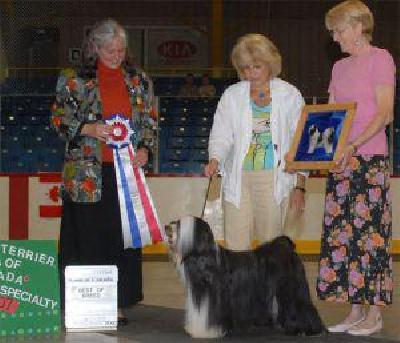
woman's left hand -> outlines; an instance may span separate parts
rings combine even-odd
[[[296,217],[300,217],[303,213],[305,208],[305,194],[302,190],[295,188],[294,188],[291,193],[289,201],[289,205],[291,210],[293,211],[296,216]]]
[[[133,164],[139,167],[143,167],[148,161],[148,149],[146,148],[140,148],[138,150],[137,148],[135,159]]]

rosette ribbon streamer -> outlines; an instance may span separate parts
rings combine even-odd
[[[165,233],[161,225],[141,167],[134,163],[135,157],[135,150],[131,144],[130,137],[135,134],[131,127],[128,119],[120,114],[114,114],[106,123],[114,128],[112,133],[106,143],[113,148],[114,165],[116,173],[118,196],[120,208],[123,239],[125,248],[131,247],[135,248],[139,248],[165,240]]]

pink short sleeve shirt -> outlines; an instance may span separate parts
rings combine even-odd
[[[329,87],[329,93],[334,95],[335,103],[352,102],[356,102],[357,106],[356,114],[353,123],[348,140],[350,142],[363,132],[369,124],[377,115],[377,106],[375,89],[379,85],[387,85],[394,86],[395,82],[395,65],[392,57],[387,50],[381,49],[373,46],[367,53],[359,56],[353,56],[347,57],[335,63],[332,72],[331,81]],[[387,155],[387,147],[385,130],[381,130],[375,136],[371,138],[358,149],[359,154],[368,154]]]

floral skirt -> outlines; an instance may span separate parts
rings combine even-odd
[[[369,156],[364,155],[353,157],[349,167],[342,173],[329,173],[327,180],[323,230],[321,240],[321,252],[317,282],[317,293],[320,300],[325,300],[358,304],[384,305],[392,303],[393,284],[392,271],[392,260],[390,253],[392,230],[389,162],[386,157],[377,155]]]

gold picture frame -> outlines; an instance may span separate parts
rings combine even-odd
[[[285,155],[285,167],[289,170],[319,170],[330,169],[334,167],[347,141],[347,138],[351,128],[356,108],[356,103],[341,103],[338,104],[305,105],[302,110],[301,116],[294,135],[289,152]]]

